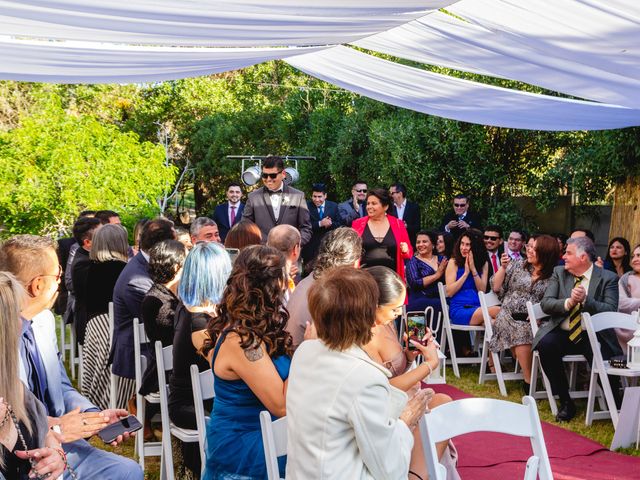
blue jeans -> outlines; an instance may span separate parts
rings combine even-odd
[[[143,480],[144,477],[143,472],[138,463],[131,459],[114,454],[94,447],[84,440],[79,440],[63,445],[69,465],[74,469],[77,475],[78,479],[131,480]],[[71,480],[70,474],[66,470],[63,476],[64,480]]]

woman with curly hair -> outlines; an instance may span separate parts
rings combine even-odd
[[[283,304],[287,276],[285,258],[280,252],[270,247],[258,245],[245,248],[237,257],[221,302],[207,328],[208,338],[203,350],[211,364],[215,380],[215,405],[207,430],[207,453],[204,480],[231,479],[266,479],[266,470],[259,417],[261,410],[267,410],[275,417],[285,416],[285,397],[292,352],[292,337],[284,330],[289,316]],[[284,462],[281,463],[281,476],[284,476]]]

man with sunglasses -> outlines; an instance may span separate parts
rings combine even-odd
[[[501,262],[501,256],[503,252],[503,246],[502,229],[496,225],[490,225],[484,228],[484,244],[487,251],[489,270],[489,279],[500,268]]]
[[[454,241],[465,231],[470,228],[474,228],[482,230],[480,217],[474,213],[469,211],[470,202],[468,196],[463,194],[457,194],[453,200],[453,212],[448,213],[443,219],[440,230],[451,234],[454,240]]]
[[[353,197],[339,204],[338,208],[341,224],[345,226],[351,227],[352,223],[355,219],[363,217],[367,215],[365,208],[365,204],[367,193],[367,183],[360,180],[358,180],[353,184],[351,192]]]
[[[276,156],[268,156],[262,162],[262,177],[263,187],[249,194],[243,213],[243,218],[254,222],[261,230],[263,243],[265,243],[270,230],[277,225],[287,224],[296,228],[300,231],[302,247],[308,243],[312,235],[312,231],[308,209],[304,193],[284,183],[285,176],[283,158]]]

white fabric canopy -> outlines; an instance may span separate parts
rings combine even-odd
[[[81,0],[0,0],[0,34],[36,38],[133,44],[212,46],[221,47],[288,46],[320,45],[345,43],[392,28],[424,15],[432,10],[448,6],[457,0],[400,0],[396,2],[353,0],[295,0],[225,0],[183,0],[167,1],[135,0],[103,0],[96,2]]]
[[[242,68],[267,61],[320,50],[327,47],[270,48],[207,48],[135,47],[92,44],[75,44],[71,42],[48,42],[5,40],[0,39],[0,78],[12,80],[57,83],[129,83],[152,82],[213,74]]]
[[[354,42],[357,46],[416,61],[491,76],[517,80],[574,96],[634,108],[640,108],[640,79],[614,73],[556,56],[549,52],[541,52],[529,43],[529,38],[501,31],[492,31],[439,12],[434,13],[397,28]],[[640,32],[639,28],[636,41],[640,43]]]
[[[594,103],[534,94],[490,86],[433,73],[387,61],[344,47],[330,49],[286,59],[288,63],[308,74],[362,95],[396,106],[456,120],[502,127],[561,131],[565,130],[602,129],[620,128],[640,124],[640,111],[612,105]]]

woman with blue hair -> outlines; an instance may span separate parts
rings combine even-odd
[[[179,427],[190,429],[197,429],[190,373],[190,365],[197,364],[201,372],[210,368],[208,362],[198,353],[205,330],[211,318],[216,314],[217,304],[221,301],[223,292],[231,271],[231,262],[228,254],[222,245],[212,242],[200,242],[192,248],[185,261],[178,291],[178,296],[181,302],[176,309],[175,328],[173,343],[173,369],[169,382],[169,415],[172,422]],[[197,475],[200,471],[200,461],[197,443],[183,444],[183,457],[185,466]],[[211,402],[205,402],[205,409],[211,410]]]
[[[222,300],[207,329],[210,338],[205,342],[204,351],[210,361],[215,380],[215,407],[207,428],[207,453],[204,480],[261,480],[267,477],[259,416],[261,411],[268,410],[274,418],[285,416],[285,394],[292,352],[292,338],[285,328],[289,316],[283,302],[287,276],[285,257],[277,250],[267,246],[257,245],[244,248],[237,257]],[[280,458],[281,477],[284,475],[284,458]]]

